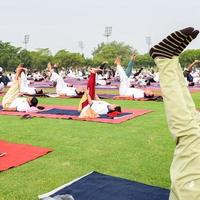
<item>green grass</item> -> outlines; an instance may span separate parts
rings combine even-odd
[[[86,122],[58,119],[48,119],[34,118],[30,120],[23,120],[19,117],[11,116],[0,116],[0,138],[12,142],[30,144],[38,146],[53,148],[54,152],[18,167],[0,173],[0,200],[36,200],[38,195],[49,191],[59,186],[85,174],[91,171],[96,171],[137,181],[167,188],[170,186],[169,169],[173,153],[174,145],[166,124],[163,102],[145,102],[123,101],[112,101],[108,101],[120,104],[123,108],[135,108],[152,109],[154,112],[128,121],[121,124],[109,124],[90,122]],[[76,99],[40,98],[41,104],[73,105],[77,105],[80,100]],[[192,96],[199,107],[200,94],[196,93]]]

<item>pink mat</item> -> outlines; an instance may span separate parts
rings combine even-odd
[[[29,114],[34,117],[48,118],[59,119],[69,119],[85,121],[89,121],[98,122],[115,124],[124,122],[133,118],[152,112],[152,110],[136,109],[124,109],[123,108],[122,113],[129,113],[126,115],[121,117],[109,118],[79,118],[78,115],[74,116],[73,115],[53,114],[34,113],[28,113]],[[77,107],[67,106],[52,105],[50,106],[46,105],[42,105],[46,108],[41,112],[46,111],[48,111],[52,109],[63,109],[67,111],[77,111]],[[4,111],[0,110],[0,115],[7,115],[22,116],[26,114],[28,114],[23,112]]]

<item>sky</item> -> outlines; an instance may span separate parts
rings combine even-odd
[[[41,0],[0,0],[0,40],[4,42],[10,42],[12,45],[24,47],[23,41],[26,34],[30,35],[29,43],[27,45],[27,50],[34,50],[38,48],[49,48],[54,55],[58,50],[65,49],[74,52],[81,52],[78,43],[82,40],[84,46],[83,50],[85,57],[90,57],[93,50],[102,42],[106,42],[105,31],[105,27],[112,26],[112,34],[108,42],[114,41],[123,42],[130,45],[142,54],[148,52],[148,46],[145,39],[147,37],[151,37],[151,46],[157,43],[164,37],[174,31],[190,26],[200,29],[200,0],[120,0]],[[200,48],[200,36],[187,47],[190,48]]]

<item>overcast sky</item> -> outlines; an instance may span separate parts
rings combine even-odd
[[[28,46],[28,50],[33,50],[37,48],[49,48],[54,53],[62,48],[74,52],[81,52],[77,42],[83,41],[84,45],[84,54],[89,58],[93,49],[101,42],[107,42],[104,36],[105,26],[112,26],[112,35],[109,41],[115,40],[120,42],[124,42],[134,47],[141,53],[147,52],[148,48],[145,39],[146,36],[151,36],[152,40],[152,45],[158,42],[164,37],[175,30],[190,26],[200,29],[200,0],[124,0],[47,0],[0,0],[0,40],[7,42],[17,46],[24,46],[23,41],[25,34],[30,34],[30,40]],[[189,48],[200,48],[200,36],[188,47]]]

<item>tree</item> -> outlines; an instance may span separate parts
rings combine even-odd
[[[122,42],[119,43],[115,41],[108,44],[103,43],[99,44],[97,48],[95,49],[94,50],[92,54],[93,56],[93,62],[98,65],[105,61],[107,61],[109,65],[113,65],[113,63],[115,59],[117,56],[121,56],[122,58],[122,64],[126,66],[130,58],[130,56],[134,51],[136,54],[136,50],[131,47],[132,46],[127,45]]]
[[[58,51],[55,55],[53,59],[53,62],[58,64],[59,66],[66,67],[81,65],[83,64],[85,60],[83,56],[81,54],[77,53],[72,53],[68,51],[64,50],[59,50],[61,51]]]
[[[18,54],[18,58],[19,58],[21,63],[24,63],[25,67],[30,68],[32,63],[32,61],[31,52],[27,51],[26,49],[22,49]]]
[[[0,66],[4,68],[4,70],[11,71],[15,69],[18,65],[20,63],[20,59],[18,57],[18,52],[19,52],[21,48],[17,48],[11,45],[9,44],[11,43],[5,42],[5,43],[1,41],[0,42]]]
[[[37,49],[37,51],[34,51],[30,52],[31,57],[32,61],[31,66],[33,69],[37,69],[39,70],[46,69],[47,64],[49,61],[50,63],[52,59],[52,55],[49,49],[47,48],[43,48],[45,49],[39,48],[41,49]]]
[[[200,60],[200,49],[189,49],[191,50],[187,50],[183,52],[180,56],[180,61],[181,65],[183,68],[188,66],[188,64],[190,64],[195,60]]]
[[[142,67],[150,67],[155,66],[154,60],[152,59],[148,53],[147,54],[141,55],[137,55],[136,64],[137,67],[141,66]]]

